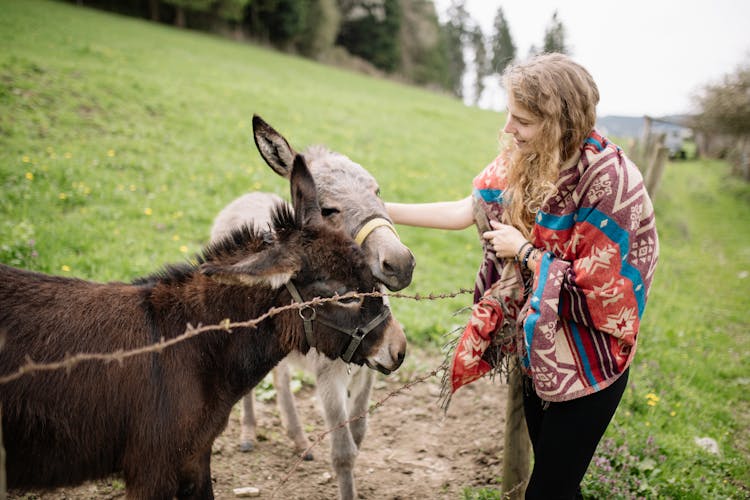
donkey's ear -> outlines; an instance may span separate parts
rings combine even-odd
[[[253,135],[256,146],[261,156],[272,169],[279,175],[288,179],[290,177],[293,165],[293,161],[296,153],[283,136],[257,115],[254,115],[252,120],[253,126]]]
[[[302,155],[296,155],[290,180],[292,205],[293,204],[296,220],[301,227],[322,223],[322,218],[320,206],[318,201],[315,183]]]
[[[225,265],[209,262],[204,263],[200,269],[201,273],[221,283],[233,285],[252,285],[265,283],[275,289],[285,284],[300,270],[301,264],[298,258],[278,246],[276,246],[252,255],[233,265]]]

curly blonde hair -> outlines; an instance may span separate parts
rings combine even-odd
[[[526,62],[510,66],[503,75],[503,82],[509,98],[515,105],[523,108],[541,121],[541,128],[527,147],[521,150],[511,142],[505,145],[503,152],[506,161],[508,183],[504,221],[518,228],[526,237],[530,236],[535,216],[547,199],[556,193],[556,185],[561,165],[575,156],[594,127],[596,119],[596,106],[599,100],[598,88],[588,71],[565,55],[556,53],[534,56]]]

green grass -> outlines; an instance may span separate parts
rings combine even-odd
[[[627,446],[631,454],[653,468],[643,472],[644,480],[665,498],[746,498],[750,491],[750,469],[748,465],[750,434],[750,339],[747,334],[750,323],[750,233],[746,227],[750,216],[750,186],[727,176],[729,166],[715,160],[670,163],[656,198],[661,247],[659,268],[650,296],[630,385],[608,434],[617,444]],[[718,442],[722,455],[717,457],[704,452],[694,444],[694,438],[709,437]]]
[[[251,140],[251,115],[258,112],[299,148],[319,142],[348,155],[375,175],[387,200],[411,202],[466,197],[472,177],[495,155],[502,115],[467,107],[458,100],[389,81],[378,80],[245,44],[54,2],[0,0],[0,218],[0,262],[52,273],[97,280],[128,280],[157,270],[162,264],[186,259],[206,243],[212,219],[226,203],[248,190],[268,190],[287,196],[288,186],[262,162]],[[646,313],[630,387],[584,484],[589,497],[616,497],[600,477],[605,470],[630,492],[639,491],[648,498],[745,498],[749,495],[750,347],[748,336],[750,301],[750,189],[726,177],[729,168],[722,162],[690,161],[670,164],[656,201],[662,255]],[[471,287],[480,256],[476,232],[472,229],[456,233],[401,227],[401,239],[414,250],[418,264],[409,293],[443,293]],[[442,335],[464,322],[451,314],[471,300],[465,295],[450,300],[432,301],[393,300],[394,309],[414,344],[442,343]],[[712,437],[721,445],[720,457],[702,451],[693,443],[695,437]],[[467,497],[492,498],[496,491],[467,491]]]
[[[457,100],[391,82],[376,80],[249,45],[57,3],[1,1],[0,41],[5,49],[0,56],[0,187],[2,191],[3,239],[33,230],[37,258],[27,261],[27,267],[58,274],[65,265],[71,275],[100,280],[128,280],[196,252],[207,239],[213,217],[225,204],[246,191],[262,189],[287,195],[288,185],[268,168],[256,152],[251,136],[251,115],[257,112],[284,134],[297,149],[319,142],[348,155],[376,175],[386,200],[410,201],[467,196],[471,178],[494,156],[500,115],[465,107]],[[410,293],[445,292],[472,286],[479,253],[474,230],[438,236],[448,244],[434,246],[435,232],[404,227],[400,233],[419,259]],[[394,307],[417,339],[444,330],[445,315],[464,304],[466,297],[435,303],[399,301]]]

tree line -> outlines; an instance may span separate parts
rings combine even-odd
[[[699,112],[688,118],[686,125],[695,132],[700,154],[707,156],[727,159],[733,165],[733,173],[750,182],[750,57],[733,71],[724,75],[719,81],[707,84],[693,96]]]
[[[219,33],[240,40],[250,40],[320,61],[395,77],[419,85],[445,90],[459,97],[464,97],[464,77],[469,75],[474,83],[473,95],[477,101],[483,92],[486,78],[500,74],[517,57],[517,47],[512,38],[509,24],[501,7],[497,8],[491,33],[484,33],[466,9],[465,0],[453,0],[448,9],[446,19],[441,21],[432,0],[74,0],[75,3],[190,29]],[[531,52],[568,52],[565,40],[565,29],[555,13],[550,21],[539,49],[532,47]]]

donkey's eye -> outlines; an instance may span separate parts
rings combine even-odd
[[[381,195],[381,189],[378,187],[375,192],[376,196],[380,197]]]
[[[321,209],[321,213],[323,217],[329,217],[336,214],[340,213],[340,210],[336,208],[330,207],[324,207]]]
[[[345,297],[340,299],[339,302],[343,304],[356,304],[360,302],[361,302],[362,298],[357,296],[354,296],[350,297]]]
[[[336,301],[342,305],[360,305],[364,297],[356,295],[351,295],[352,290],[349,290],[345,288],[340,288],[335,294],[341,297]]]

